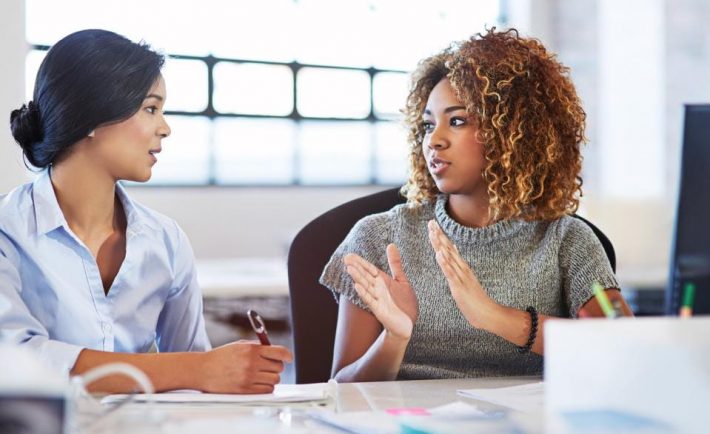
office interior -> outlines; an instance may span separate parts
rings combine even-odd
[[[584,195],[579,212],[604,231],[616,248],[618,280],[638,314],[660,314],[667,282],[679,178],[684,104],[710,102],[710,88],[702,85],[710,69],[710,44],[704,29],[710,13],[705,0],[505,0],[447,1],[427,6],[426,2],[354,1],[335,6],[327,1],[203,2],[198,12],[183,4],[172,2],[61,2],[12,0],[0,2],[0,52],[4,53],[0,76],[0,107],[7,114],[28,100],[28,70],[37,66],[37,53],[69,32],[87,27],[103,27],[146,41],[167,54],[192,54],[198,63],[211,55],[209,42],[189,27],[200,21],[219,27],[221,57],[290,64],[292,51],[282,49],[276,59],[259,57],[258,47],[321,39],[329,47],[300,63],[330,67],[355,65],[359,72],[372,68],[384,72],[405,73],[416,65],[408,59],[388,64],[389,50],[396,49],[398,38],[424,40],[407,34],[426,32],[427,16],[404,10],[433,8],[430,17],[441,29],[418,54],[419,58],[491,25],[516,28],[524,35],[538,38],[566,64],[587,111],[587,143],[584,149]],[[369,105],[363,113],[345,113],[348,122],[334,121],[309,135],[302,132],[308,129],[288,115],[295,108],[257,108],[285,125],[261,144],[253,131],[240,144],[238,131],[181,122],[164,144],[162,159],[171,161],[172,168],[146,185],[127,185],[132,198],[175,219],[191,239],[207,294],[216,300],[223,318],[233,318],[229,309],[241,309],[240,296],[272,298],[287,297],[286,258],[290,242],[303,225],[340,203],[401,184],[403,172],[391,168],[403,159],[404,142],[382,144],[383,138],[403,142],[404,134],[395,131],[396,113],[379,113]],[[7,126],[0,131],[0,193],[33,179]],[[286,26],[276,43],[248,37],[234,29],[254,17],[273,20],[265,32]],[[228,120],[253,119],[248,108],[233,107],[217,85],[211,98],[215,106],[221,101]],[[167,71],[169,99],[188,102],[194,86],[171,82]],[[233,132],[232,165],[219,168],[219,141]],[[361,57],[350,61],[341,54],[362,40],[369,43],[384,35],[392,41],[350,51]],[[336,14],[339,7],[358,19],[387,10],[381,21],[348,23],[347,13]],[[326,34],[357,26],[374,35],[368,38]],[[253,151],[270,147],[287,150],[273,158],[279,162],[269,166],[270,153]],[[305,103],[297,109],[312,110],[314,121],[330,115]],[[359,128],[381,121],[388,124],[383,133]],[[459,8],[471,16],[472,27],[462,30]],[[360,164],[363,174],[349,170],[339,178],[338,169]],[[305,165],[307,148],[322,158]],[[415,26],[389,21],[399,13]],[[383,64],[370,64],[361,52],[369,52]],[[307,21],[302,27],[279,8]],[[242,168],[252,175],[242,177],[228,171]],[[315,19],[323,22],[322,34],[312,28]],[[199,106],[174,112],[206,112]],[[329,59],[327,51],[337,48],[341,55]],[[184,152],[183,159],[170,157],[174,149]],[[119,21],[121,17],[139,17],[132,24]],[[299,140],[288,137],[288,131],[301,131]],[[239,161],[240,155],[255,159],[253,164]],[[371,154],[352,153],[360,145]],[[270,170],[285,176],[263,177]],[[228,333],[215,324],[214,333]],[[305,17],[320,10],[320,18]],[[310,149],[307,137],[316,137]],[[344,155],[337,149],[341,137]],[[277,309],[289,309],[286,300]],[[317,173],[333,164],[334,170]],[[390,171],[381,175],[378,170],[389,167]],[[142,34],[136,22],[146,25]],[[217,115],[206,123],[221,121]],[[196,138],[198,131],[210,136]],[[381,145],[385,151],[371,151]]]
[[[404,103],[402,85],[416,60],[492,25],[517,28],[523,35],[538,38],[566,64],[587,112],[587,143],[584,149],[584,193],[578,213],[597,225],[613,243],[621,289],[638,316],[661,314],[668,285],[681,170],[684,105],[710,103],[710,88],[704,85],[710,69],[710,41],[705,30],[710,8],[705,0],[359,0],[266,0],[261,2],[205,0],[198,3],[170,1],[8,0],[0,2],[0,109],[7,115],[30,98],[31,77],[47,47],[75,29],[101,27],[144,40],[169,55],[187,55],[168,62],[166,69],[173,135],[165,141],[152,180],[145,185],[126,184],[132,198],[176,220],[189,236],[197,260],[210,337],[214,345],[252,336],[244,308],[257,306],[271,328],[273,342],[290,346],[287,256],[290,243],[301,228],[322,213],[349,200],[401,185],[404,174],[404,135],[397,128],[397,109]],[[517,412],[483,401],[465,401],[490,414],[506,414],[490,432],[632,432],[707,432],[703,417],[708,401],[708,317],[689,320],[639,318],[628,321],[571,321],[555,327],[546,360],[544,393],[539,378],[491,378],[343,384],[332,406],[352,421],[392,422],[391,408],[426,409],[460,400],[460,390],[520,385],[535,388],[532,411]],[[130,402],[112,418],[78,415],[79,429],[68,431],[55,424],[55,432],[234,432],[238,429],[259,432],[338,432],[322,426],[303,425],[301,412],[272,406],[256,409],[219,405],[163,406],[153,414]],[[648,419],[617,419],[623,428],[586,423],[558,431],[548,421],[569,403],[587,410],[602,402],[610,408],[637,412]],[[0,195],[33,179],[6,124],[0,131]],[[253,92],[235,77],[268,77],[272,92]],[[296,381],[292,365],[282,376],[283,384]],[[680,426],[645,425],[650,417]],[[310,67],[317,73],[298,77],[294,72]],[[214,75],[214,89],[207,87],[208,66]],[[51,382],[38,375],[34,379],[46,389]],[[342,93],[342,87],[360,89],[360,94]],[[30,411],[31,419],[41,421],[40,413]],[[590,413],[598,421],[610,416]],[[324,68],[336,75],[318,75]]]

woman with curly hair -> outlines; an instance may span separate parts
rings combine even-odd
[[[409,203],[360,220],[330,259],[320,280],[340,299],[332,375],[339,381],[358,381],[542,374],[544,342],[542,330],[548,317],[575,318],[582,308],[588,316],[603,316],[593,293],[593,284],[599,283],[628,316],[631,312],[621,297],[618,284],[599,240],[585,223],[571,216],[577,209],[582,186],[580,145],[584,142],[585,113],[566,69],[537,40],[520,37],[515,30],[500,32],[492,28],[422,61],[413,75],[404,115],[410,130],[410,177],[402,191]]]

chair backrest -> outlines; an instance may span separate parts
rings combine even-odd
[[[291,322],[293,332],[296,382],[300,384],[326,381],[330,378],[338,308],[334,297],[330,291],[318,282],[320,276],[331,255],[344,239],[357,221],[368,215],[386,211],[405,200],[399,193],[399,188],[394,188],[356,199],[341,205],[321,215],[308,224],[296,235],[289,249],[288,262],[288,273],[291,309]]]
[[[394,188],[350,201],[332,209],[318,217],[308,224],[296,235],[289,249],[288,262],[288,273],[291,309],[291,322],[293,331],[296,383],[310,383],[327,381],[330,377],[332,363],[338,307],[332,293],[318,282],[320,276],[331,255],[344,239],[357,221],[368,215],[386,211],[406,200],[399,194],[399,188]],[[613,269],[615,269],[615,256],[612,244],[602,232],[587,220],[575,215],[590,226],[602,243]]]

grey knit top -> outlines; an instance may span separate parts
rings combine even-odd
[[[434,217],[468,263],[491,298],[500,304],[524,310],[529,306],[535,307],[539,313],[559,317],[575,317],[580,307],[593,296],[592,283],[597,282],[605,288],[619,287],[602,246],[590,227],[574,217],[566,216],[556,220],[528,222],[517,220],[502,221],[488,227],[471,228],[460,225],[449,216],[446,210],[446,196],[440,195],[436,200],[417,207],[399,205],[386,212],[365,217],[357,223],[326,265],[320,280],[322,284],[331,289],[336,297],[341,294],[361,308],[369,310],[356,293],[341,259],[348,253],[357,253],[387,273],[386,245],[393,242],[400,250],[403,268],[418,298],[419,312],[397,379],[415,379],[526,375],[542,375],[543,357],[532,353],[520,354],[514,344],[489,332],[471,327],[453,300],[445,278],[438,265],[427,235],[427,221]]]

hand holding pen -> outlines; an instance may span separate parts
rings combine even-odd
[[[200,390],[213,393],[272,393],[275,385],[280,382],[280,375],[284,368],[284,364],[292,361],[292,353],[286,348],[279,345],[271,345],[262,319],[256,311],[250,310],[247,314],[261,344],[251,341],[240,341],[227,344],[205,353],[197,354],[202,360],[199,371],[203,385]]]

